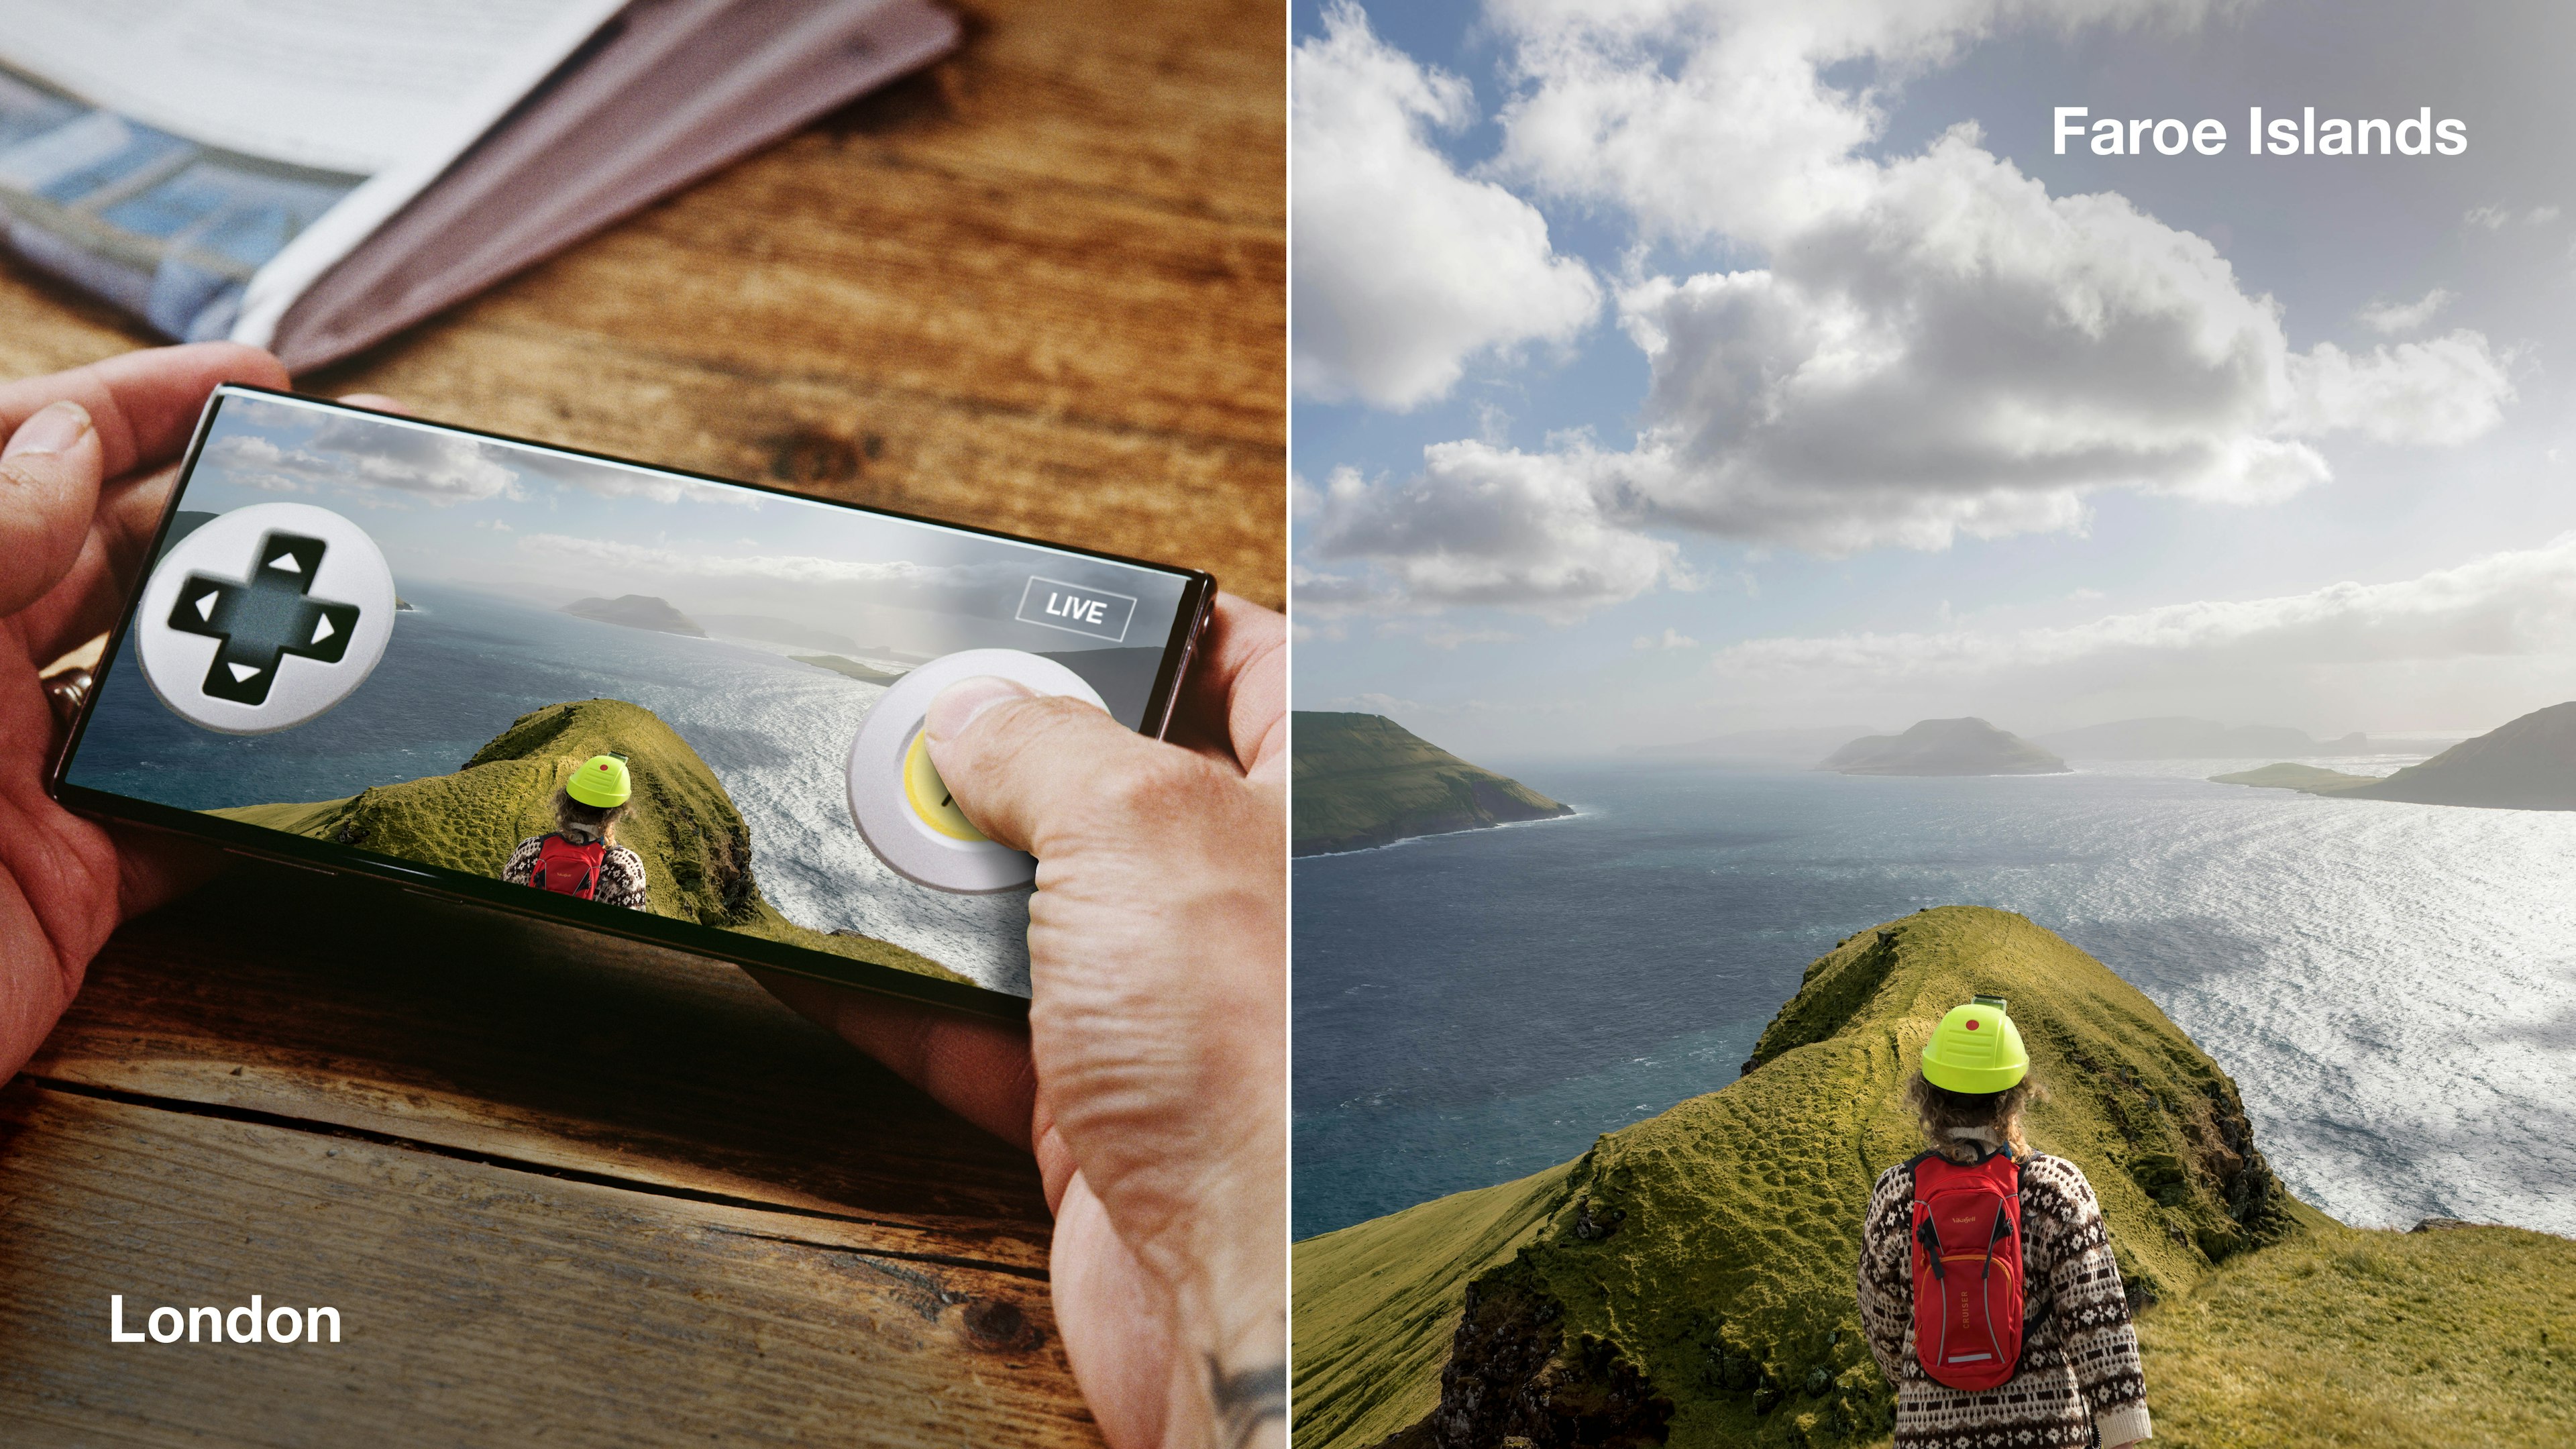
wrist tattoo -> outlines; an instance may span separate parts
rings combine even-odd
[[[1287,1418],[1287,1367],[1283,1361],[1228,1373],[1211,1354],[1207,1361],[1210,1397],[1218,1427],[1218,1442],[1227,1449],[1243,1449],[1266,1422]]]

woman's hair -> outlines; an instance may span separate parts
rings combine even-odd
[[[609,807],[592,806],[574,799],[565,791],[559,790],[554,802],[556,819],[559,830],[569,838],[594,839],[614,843],[614,826],[627,810],[626,804]]]
[[[1926,1140],[1934,1150],[1955,1161],[1974,1157],[1976,1146],[1954,1135],[1954,1129],[1993,1129],[2019,1159],[2030,1151],[2021,1129],[2024,1111],[2031,1102],[2046,1099],[2045,1088],[2033,1077],[2026,1075],[2021,1082],[2002,1092],[1978,1094],[1954,1092],[1930,1083],[1917,1067],[1907,1085],[1906,1099],[1914,1108]]]

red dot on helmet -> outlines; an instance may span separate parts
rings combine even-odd
[[[1964,1023],[1964,1029],[1971,1031],[1979,1029],[1980,1022],[1972,1018]]]

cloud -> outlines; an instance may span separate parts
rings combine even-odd
[[[2283,669],[2549,655],[2576,650],[2576,531],[2534,549],[2502,552],[2409,579],[2382,584],[2340,583],[2309,592],[2254,600],[2190,602],[2106,617],[2078,625],[2013,631],[1865,632],[1752,640],[1718,651],[1710,666],[1721,674],[1745,679],[1824,674],[1871,681],[1931,678],[1973,682],[2015,673],[2077,671],[2133,681],[2159,668],[2199,677],[2216,670],[2277,673]]]
[[[500,498],[524,500],[529,479],[572,486],[602,497],[730,503],[757,509],[761,497],[757,492],[655,473],[629,466],[511,445],[374,416],[350,416],[255,400],[238,407],[242,420],[251,426],[311,432],[292,447],[249,432],[229,434],[208,444],[203,457],[224,470],[229,481],[273,491],[345,490],[361,501],[391,503],[407,499],[443,506]]]
[[[1682,634],[1668,625],[1660,637],[1651,635],[1639,635],[1634,639],[1632,649],[1640,651],[1696,648],[1699,640]]]
[[[2436,286],[2419,300],[2408,304],[2380,303],[2363,308],[2357,315],[2364,325],[2384,334],[2409,332],[2421,327],[2438,311],[2456,298],[2456,294]]]
[[[2518,220],[2510,208],[2490,205],[2483,205],[2469,209],[2462,218],[2464,226],[2497,232]],[[2517,218],[2524,226],[2541,226],[2557,220],[2562,210],[2553,204],[2530,208]]]
[[[603,498],[637,498],[665,504],[682,501],[722,503],[757,510],[764,499],[756,490],[727,486],[568,455],[516,450],[501,454],[525,475],[577,488]]]
[[[1351,400],[1402,411],[1447,395],[1470,358],[1532,341],[1567,342],[1600,310],[1601,290],[1582,261],[1553,253],[1541,213],[1499,185],[1460,176],[1426,138],[1427,130],[1455,128],[1475,119],[1473,95],[1464,79],[1421,66],[1375,37],[1357,6],[1337,2],[1324,11],[1325,34],[1297,46],[1293,77],[1294,375],[1300,392],[1323,400]]]
[[[905,561],[864,562],[799,555],[694,555],[665,548],[552,533],[524,535],[517,546],[525,552],[602,564],[618,570],[671,578],[738,581],[780,582],[799,585],[921,583],[946,581],[971,572],[964,569],[924,565]]]
[[[252,434],[232,434],[210,442],[202,455],[231,481],[272,491],[379,490],[441,506],[523,495],[512,469],[491,456],[478,440],[410,427],[388,427],[370,421],[332,417],[299,446],[288,447]]]
[[[1297,608],[1318,614],[1490,605],[1565,621],[1668,582],[1687,587],[1694,583],[1673,541],[1650,537],[1611,518],[1602,506],[1601,458],[1578,444],[1535,455],[1466,439],[1427,447],[1424,472],[1400,483],[1370,482],[1348,467],[1331,474],[1317,514],[1310,554],[1320,560],[1364,565],[1361,574],[1304,573],[1297,581]]]
[[[2383,444],[2455,445],[2495,427],[2514,394],[2505,359],[2476,331],[2355,351],[2328,342],[2294,352],[2273,298],[2248,291],[2210,241],[2160,222],[2115,193],[2060,196],[1985,148],[1975,125],[1956,126],[1915,155],[1865,155],[1883,127],[1882,93],[1828,84],[1823,67],[1862,57],[1893,78],[1946,56],[2005,15],[2124,22],[2155,13],[2193,21],[2204,6],[2103,3],[2029,7],[1965,0],[1786,7],[1673,0],[1498,0],[1494,13],[1516,80],[1494,173],[1571,203],[1619,209],[1640,232],[1759,261],[1736,269],[1634,279],[1618,296],[1619,322],[1650,362],[1634,445],[1518,454],[1486,444],[1444,444],[1424,477],[1397,489],[1355,490],[1321,541],[1398,581],[1380,600],[1404,607],[1544,596],[1560,618],[1640,593],[1662,575],[1646,562],[1657,531],[1677,529],[1837,556],[1885,546],[1938,551],[1970,538],[2085,530],[2092,494],[2119,489],[2238,506],[2272,504],[2330,480],[2321,441],[2344,434]]]

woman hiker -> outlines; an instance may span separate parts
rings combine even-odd
[[[2094,1191],[2074,1163],[2030,1150],[2023,1136],[2023,1112],[2038,1090],[2024,1045],[2000,998],[1980,997],[1949,1012],[1935,1029],[1907,1091],[1930,1150],[1881,1174],[1867,1212],[1858,1277],[1860,1317],[1872,1351],[1896,1389],[1895,1449],[1979,1449],[1993,1444],[2047,1449],[2120,1448],[2151,1437],[2140,1358],[2123,1288]]]
[[[626,756],[602,753],[585,760],[575,769],[553,801],[558,830],[520,842],[504,867],[502,878],[507,883],[533,886],[618,907],[647,908],[647,885],[644,864],[635,852],[614,843],[614,826],[625,813],[631,796],[631,779]]]

